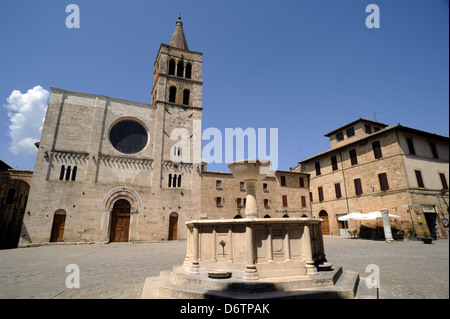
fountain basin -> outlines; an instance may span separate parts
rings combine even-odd
[[[190,274],[206,273],[208,269],[216,269],[231,272],[233,278],[248,279],[271,278],[291,276],[313,275],[317,274],[316,264],[321,264],[325,260],[325,256],[322,237],[320,219],[308,218],[256,218],[252,219],[195,220],[186,223],[188,229],[187,244],[187,254],[184,264]]]

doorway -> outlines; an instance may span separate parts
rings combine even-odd
[[[177,240],[178,219],[178,214],[174,212],[173,214],[172,212],[169,218],[169,235],[168,240]]]
[[[66,216],[66,212],[63,210],[57,210],[54,214],[53,222],[52,227],[51,233],[50,242],[63,242],[63,237],[64,233]]]
[[[110,242],[128,242],[129,237],[130,219],[131,203],[124,199],[118,199],[114,204],[112,214]]]
[[[322,231],[322,235],[330,235],[330,230],[328,214],[326,211],[323,210],[319,212],[319,218],[323,219],[322,223],[321,224]]]

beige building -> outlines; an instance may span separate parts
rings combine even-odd
[[[264,180],[257,182],[256,189],[256,194],[259,218],[304,217],[311,217],[311,212],[309,198],[308,175],[303,173],[284,171],[278,171],[267,176]],[[231,173],[207,171],[202,171],[202,178],[201,209],[203,219],[222,219],[243,218],[246,204],[246,186],[244,182],[236,180]]]
[[[354,212],[367,213],[385,208],[392,214],[401,216],[400,220],[391,222],[392,227],[405,230],[412,226],[420,237],[424,230],[439,237],[447,237],[448,206],[449,152],[449,138],[398,125],[389,127],[382,123],[360,119],[324,135],[330,139],[330,150],[301,161],[294,170],[310,174],[310,196],[313,215],[324,219],[323,234],[347,235],[349,230],[360,232],[360,222],[353,221],[345,222],[338,221],[339,216]],[[363,225],[375,227],[375,222],[362,222]],[[442,190],[446,191],[445,195],[440,194]]]

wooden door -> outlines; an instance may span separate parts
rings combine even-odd
[[[170,216],[169,221],[169,240],[177,240],[177,236],[178,220],[178,216],[176,213],[172,213]]]
[[[129,235],[130,217],[131,204],[125,199],[119,199],[114,205],[112,215],[111,227],[111,231],[110,242],[128,242]]]
[[[330,235],[330,229],[328,215],[325,211],[321,211],[319,214],[319,218],[323,220],[321,224],[322,234],[325,235]]]
[[[66,215],[64,214],[55,214],[54,216],[51,234],[50,242],[62,242],[63,240],[63,236],[64,232]]]

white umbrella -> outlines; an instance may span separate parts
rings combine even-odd
[[[357,212],[352,212],[354,213],[347,214],[338,218],[339,221],[358,220],[364,220],[365,218],[364,214]]]
[[[379,211],[376,211],[365,214],[368,215],[369,219],[375,219],[382,218],[382,213]],[[389,214],[388,217],[394,219],[401,219],[401,216],[392,214]]]

